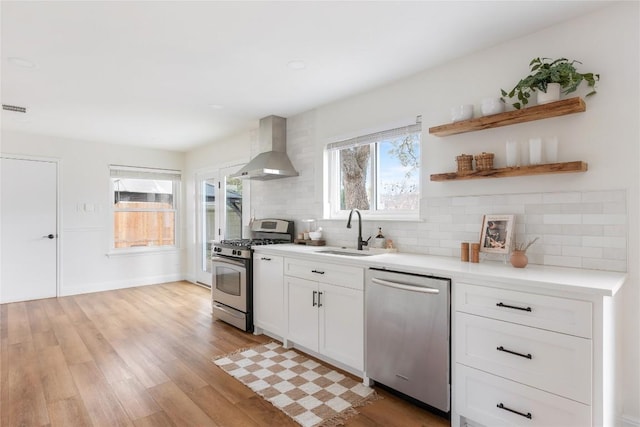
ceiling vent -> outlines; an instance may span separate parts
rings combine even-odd
[[[2,109],[6,111],[11,111],[15,112],[26,113],[26,108],[24,107],[16,106],[12,105],[2,104]]]

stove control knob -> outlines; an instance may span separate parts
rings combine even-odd
[[[237,251],[235,249],[233,250],[232,251],[232,255],[237,255]]]

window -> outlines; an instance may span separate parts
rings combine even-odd
[[[421,123],[413,125],[389,130],[334,143],[328,144],[329,164],[329,201],[331,217],[342,217],[345,212],[354,208],[374,214],[398,217],[418,217],[420,198],[420,155]]]
[[[113,213],[113,237],[112,248],[117,249],[140,247],[148,248],[153,247],[176,247],[177,199],[181,176],[179,171],[135,168],[120,166],[111,166],[110,170]]]

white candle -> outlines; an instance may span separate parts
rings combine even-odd
[[[542,163],[542,142],[541,138],[529,138],[529,163],[533,165],[540,164]]]
[[[506,163],[507,167],[513,167],[518,166],[519,162],[519,147],[517,141],[510,140],[506,142]]]
[[[556,163],[558,155],[558,138],[555,136],[553,136],[545,139],[544,149],[545,153],[545,158],[547,163]]]

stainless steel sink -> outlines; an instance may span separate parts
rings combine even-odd
[[[360,251],[339,250],[327,249],[329,250],[323,250],[317,251],[314,253],[346,256],[371,256],[375,254],[373,254]]]

